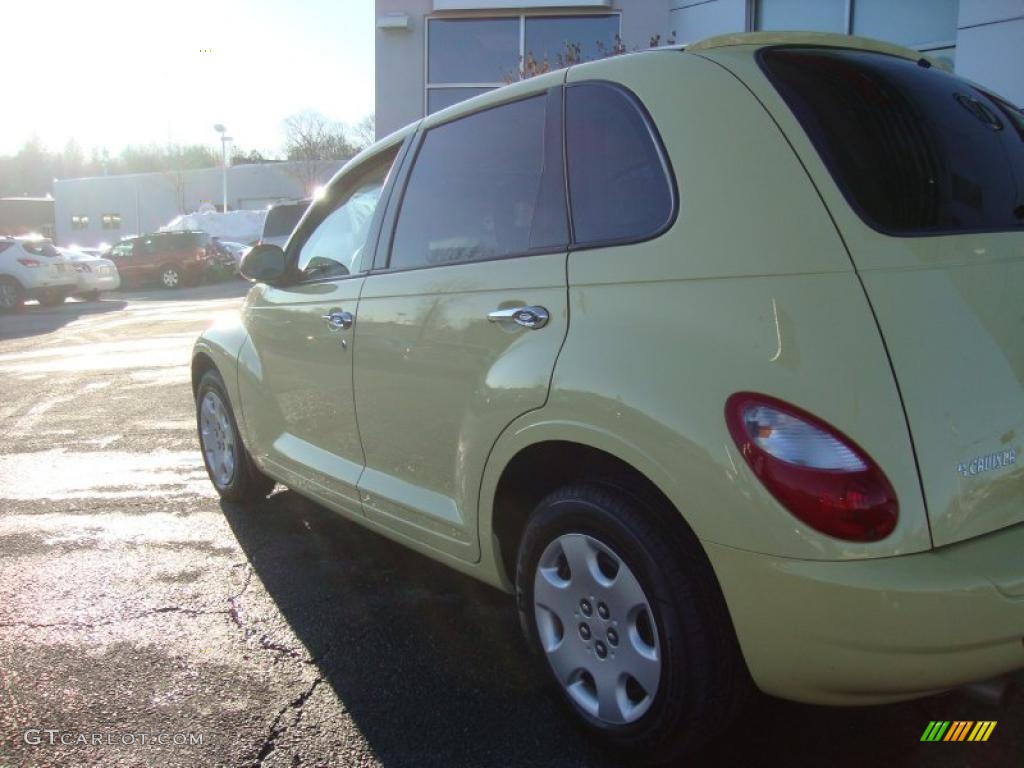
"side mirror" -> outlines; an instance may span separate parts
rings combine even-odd
[[[240,274],[246,279],[255,282],[273,284],[280,280],[287,272],[287,260],[284,252],[279,246],[270,244],[261,244],[248,251],[242,258],[239,269]]]

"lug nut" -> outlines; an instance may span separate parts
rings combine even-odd
[[[606,657],[607,653],[607,649],[603,642],[597,641],[595,645],[595,651],[598,657],[602,659]]]
[[[607,639],[609,644],[615,647],[618,643],[618,636],[616,630],[609,628],[607,632]]]
[[[579,626],[579,633],[582,639],[586,641],[591,638],[591,631],[589,627],[586,623],[581,623]]]
[[[602,602],[598,603],[597,610],[599,617],[606,620],[611,616],[607,605]]]
[[[581,599],[580,604],[580,609],[583,614],[588,617],[592,615],[593,610],[591,605],[589,601],[585,599]]]

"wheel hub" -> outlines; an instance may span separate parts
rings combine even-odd
[[[623,724],[636,721],[648,710],[657,692],[661,674],[661,659],[658,635],[650,602],[632,571],[610,547],[592,536],[570,532],[559,537],[546,547],[539,560],[534,580],[534,608],[540,642],[555,676],[578,707],[605,724]]]

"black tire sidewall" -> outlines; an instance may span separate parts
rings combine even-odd
[[[19,281],[11,277],[4,276],[0,278],[0,282],[13,287],[17,298],[14,306],[10,307],[4,307],[0,306],[0,312],[12,313],[21,311],[24,307],[26,299],[26,293]]]

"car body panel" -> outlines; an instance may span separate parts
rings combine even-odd
[[[783,129],[829,209],[857,267],[886,344],[902,394],[918,460],[935,545],[949,544],[1024,521],[1024,315],[1020,310],[1020,297],[1024,295],[1024,232],[976,232],[899,237],[885,234],[869,226],[850,206],[808,137],[745,47],[719,50],[709,54],[740,76],[766,106]]]
[[[356,328],[356,403],[367,468],[359,484],[366,515],[428,539],[435,547],[474,562],[479,556],[477,513],[479,484],[486,458],[500,431],[523,412],[542,406],[547,398],[551,372],[568,326],[565,280],[565,252],[369,276],[363,289]],[[490,311],[527,305],[541,305],[551,314],[547,326],[536,330],[488,321]]]
[[[261,284],[251,290],[243,309],[243,322],[250,340],[246,348],[246,364],[239,369],[239,384],[249,444],[258,466],[279,465],[307,478],[347,509],[358,512],[360,505],[356,487],[364,462],[355,417],[352,383],[352,329],[330,330],[323,316],[333,311],[355,311],[363,277],[276,287]]]
[[[824,562],[770,557],[705,542],[705,548],[721,584],[748,667],[757,686],[766,693],[811,703],[858,705],[908,699],[971,682],[990,679],[1011,670],[1024,668],[1024,599],[1006,592],[1006,580],[1018,586],[1024,581],[1020,553],[1024,548],[1024,526],[1018,525],[973,540],[914,555],[870,561]]]
[[[69,295],[77,284],[76,274],[70,261],[47,241],[30,238],[6,238],[0,241],[4,244],[0,249],[0,276],[8,276],[18,281],[29,297],[37,298],[41,295],[55,291],[66,291]],[[35,253],[25,248],[34,249],[37,243],[51,245],[45,253]],[[39,261],[39,266],[30,267],[23,264],[18,259]]]

